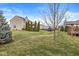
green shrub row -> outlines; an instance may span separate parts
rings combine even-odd
[[[26,24],[25,30],[28,31],[40,31],[40,22],[35,21],[34,23],[31,21],[27,21]]]

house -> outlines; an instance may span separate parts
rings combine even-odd
[[[11,30],[23,30],[21,29],[25,28],[26,22],[27,19],[28,21],[28,18],[26,19],[22,17],[18,16],[14,16],[10,21],[10,26]]]
[[[79,20],[75,21],[66,21],[65,24],[67,26],[71,26],[71,25],[75,26],[79,26]]]
[[[69,28],[67,30],[69,34],[76,34],[74,35],[78,34],[79,36],[79,20],[75,21],[66,21],[65,23],[65,27]]]
[[[53,31],[54,29],[52,25],[49,26],[44,24],[40,24],[40,29],[42,30]]]
[[[43,24],[40,24],[40,29],[43,30],[47,30],[49,27]]]

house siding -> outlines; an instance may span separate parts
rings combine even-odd
[[[10,23],[11,30],[21,30],[26,27],[25,26],[26,21],[25,21],[21,18],[17,17],[19,18],[13,18],[10,22]]]

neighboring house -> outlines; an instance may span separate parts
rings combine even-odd
[[[41,30],[45,30],[52,31],[53,30],[53,26],[43,25],[45,24],[40,24],[40,28]]]
[[[75,35],[78,34],[79,36],[79,20],[75,21],[67,21],[65,22],[65,26],[69,27],[68,28],[67,30],[69,34]]]
[[[18,16],[14,16],[10,21],[10,26],[11,30],[23,30],[21,29],[25,28],[26,23],[26,19],[22,17]]]
[[[43,24],[40,24],[40,29],[45,30],[47,30],[49,27]]]
[[[75,26],[79,26],[79,20],[75,21],[67,21],[65,22],[65,26],[71,26],[71,25]]]

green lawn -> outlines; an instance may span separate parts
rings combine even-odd
[[[57,32],[56,39],[55,41],[53,38],[53,32],[49,32],[45,31],[35,32],[21,31],[14,31],[12,32],[13,36],[12,34],[13,38],[13,41],[9,43],[1,45],[0,46],[0,55],[12,55],[10,56],[14,55],[17,56],[18,55],[22,56],[25,55],[23,56],[28,55],[26,56],[30,55],[33,56],[31,55],[38,56],[36,55],[41,56],[54,56],[63,55],[61,56],[66,55],[70,55],[68,56],[73,55],[79,55],[79,37],[77,37],[73,36],[73,37],[68,35],[64,32]]]

